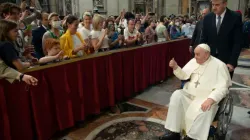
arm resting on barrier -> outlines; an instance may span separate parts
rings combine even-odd
[[[21,73],[9,67],[1,60],[0,61],[0,79],[4,78],[11,83],[12,83],[16,80],[19,80],[19,78],[21,74]]]

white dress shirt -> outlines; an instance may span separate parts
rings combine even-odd
[[[223,22],[223,20],[225,16],[225,14],[227,10],[225,9],[223,13],[219,16],[221,16],[221,25]],[[216,15],[216,27],[218,22],[218,16],[220,15]]]
[[[80,39],[79,40],[78,36],[74,35],[71,35],[73,39],[74,44],[74,48],[79,47],[77,46],[82,45],[82,43]],[[83,56],[83,52],[81,51],[80,50],[77,54],[77,56]]]
[[[47,29],[47,27],[43,25],[42,26],[46,31]]]

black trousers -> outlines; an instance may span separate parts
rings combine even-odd
[[[233,79],[234,71],[232,72],[230,72],[231,79]]]

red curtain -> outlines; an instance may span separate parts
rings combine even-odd
[[[183,40],[139,48],[110,54],[110,55],[87,59],[68,64],[32,72],[28,74],[35,76],[39,81],[38,86],[34,87],[27,86],[23,83],[18,83],[10,84],[3,80],[0,83],[0,140],[17,140],[21,139],[30,140],[34,139],[47,140],[56,132],[74,126],[77,121],[83,121],[85,117],[91,114],[99,114],[100,110],[115,105],[115,103],[123,101],[134,96],[149,86],[167,78],[172,75],[172,70],[168,66],[169,61],[174,57],[180,66],[184,66],[190,59],[190,55],[188,51],[189,47],[189,40]]]

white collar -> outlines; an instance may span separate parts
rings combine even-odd
[[[203,66],[205,65],[208,64],[211,59],[211,56],[209,56],[209,58],[202,64],[199,65]]]
[[[42,26],[46,31],[47,29],[47,27],[43,25]]]
[[[221,16],[221,19],[223,19],[227,10],[226,8],[223,13],[219,16]],[[217,19],[219,15],[216,15],[216,17]]]

